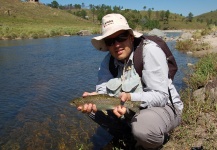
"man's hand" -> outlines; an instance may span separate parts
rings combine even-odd
[[[98,95],[98,93],[96,92],[84,92],[82,96],[84,97],[94,95]]]
[[[126,107],[120,105],[116,107],[113,111],[114,114],[119,118],[125,114],[126,112]],[[131,100],[131,96],[130,93],[128,93],[122,92],[119,96],[119,97],[122,102],[127,102],[125,101]]]
[[[91,103],[87,104],[82,105],[84,106],[80,106],[77,108],[78,110],[83,112],[84,113],[89,113],[93,111],[95,113],[97,110],[96,105]],[[97,95],[98,93],[97,92],[93,92],[89,93],[90,92],[84,92],[82,96],[84,97],[93,95]]]
[[[84,106],[80,106],[77,108],[78,110],[83,112],[84,113],[91,113],[93,110],[94,114],[97,110],[96,105],[91,103],[87,104],[82,105]]]
[[[119,98],[120,98],[122,102],[130,101],[131,100],[131,96],[130,93],[128,93],[122,92],[121,94],[120,92]]]
[[[125,114],[126,112],[126,107],[120,105],[116,107],[113,111],[114,114],[119,118]]]

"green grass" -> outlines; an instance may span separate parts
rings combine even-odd
[[[89,30],[93,33],[98,33],[100,28],[99,29],[99,25],[94,24],[90,21],[77,17],[65,11],[48,7],[41,4],[35,3],[31,3],[21,2],[14,0],[0,0],[1,5],[0,10],[0,39],[4,39],[27,38],[39,38],[57,36],[66,35],[64,34],[71,35],[75,35],[79,31],[84,29]]]
[[[195,65],[194,70],[195,70],[193,74],[188,75],[186,82],[191,89],[195,90],[205,85],[212,79],[216,76],[217,76],[217,59],[216,54],[210,54],[200,59],[200,61]]]
[[[206,149],[212,150],[216,149],[217,126],[216,117],[217,119],[217,100],[211,96],[208,90],[205,93],[205,97],[204,101],[199,101],[192,96],[193,91],[199,88],[206,86],[209,80],[216,79],[217,73],[217,54],[210,54],[200,59],[193,69],[193,73],[188,74],[185,81],[188,87],[184,89],[180,92],[181,98],[184,103],[184,106],[182,119],[182,124],[174,130],[172,134],[172,138],[169,142],[165,147],[165,149],[174,149],[179,150],[184,149],[188,150],[192,147],[197,146],[202,146]]]
[[[70,11],[66,10],[62,10],[49,7],[39,3],[33,3],[21,2],[18,0],[0,0],[1,7],[0,8],[0,39],[5,39],[28,38],[39,38],[57,36],[61,36],[66,34],[69,35],[75,35],[78,31],[83,30],[89,30],[93,33],[100,33],[100,28],[99,21],[97,21],[97,14],[94,18],[95,21],[93,23],[93,16],[90,10],[86,9],[87,15],[89,16],[89,20],[83,19],[74,15],[72,13],[79,10],[74,9]],[[195,19],[191,22],[186,22],[185,17],[179,15],[174,13],[170,13],[169,21],[168,24],[165,24],[161,21],[160,23],[161,29],[167,28],[168,29],[202,29],[206,27],[206,23],[204,22],[201,23],[196,21]],[[157,11],[153,11],[150,19],[157,19]],[[147,17],[147,11],[140,11],[142,18]],[[211,12],[205,15],[210,17],[214,12]],[[141,30],[141,26],[137,25],[136,29]],[[213,21],[215,18],[213,15]]]

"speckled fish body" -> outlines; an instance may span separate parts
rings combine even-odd
[[[121,100],[119,98],[110,96],[105,94],[98,94],[100,95],[95,95],[84,97],[82,97],[76,98],[70,101],[70,104],[77,107],[80,106],[84,105],[86,102],[87,104],[90,103],[95,104],[97,108],[97,110],[101,110],[102,111],[114,109],[116,106],[121,105],[122,105],[135,112],[138,112],[140,107],[141,102],[126,101],[124,104],[121,104]]]

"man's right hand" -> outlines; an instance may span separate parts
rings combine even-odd
[[[97,110],[96,105],[91,103],[87,104],[82,105],[84,106],[80,106],[77,108],[78,110],[83,112],[84,113],[91,113],[93,110],[94,114]],[[92,93],[88,92],[84,92],[82,96],[84,97],[93,95],[97,95],[99,93],[95,92],[90,92]]]
[[[98,95],[98,93],[96,92],[84,92],[82,96],[84,97],[94,95]]]

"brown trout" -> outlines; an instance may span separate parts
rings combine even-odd
[[[123,103],[121,102],[120,98],[114,97],[104,94],[98,94],[100,95],[95,95],[84,97],[82,97],[76,98],[70,101],[70,105],[76,106],[76,107],[84,105],[86,102],[87,104],[90,103],[95,104],[97,108],[97,110],[105,111],[107,110],[111,110],[115,108],[116,106],[121,105],[137,113],[140,109],[139,110],[141,102],[139,101],[127,101]]]

